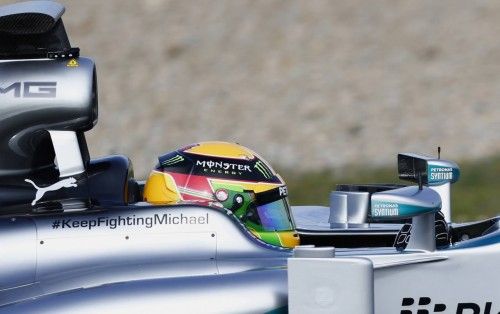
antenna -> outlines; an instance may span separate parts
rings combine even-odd
[[[440,159],[441,152],[441,148],[439,145],[438,147],[438,159]]]
[[[419,172],[418,175],[418,180],[419,190],[422,190],[423,189],[422,176],[422,172]]]

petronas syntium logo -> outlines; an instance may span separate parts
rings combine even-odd
[[[177,155],[173,157],[164,161],[162,161],[161,165],[164,166],[171,166],[181,162],[184,161],[184,157],[181,156],[181,155]]]
[[[269,169],[262,161],[259,161],[255,163],[254,168],[258,170],[266,179],[269,179],[273,177],[273,175],[271,171]]]

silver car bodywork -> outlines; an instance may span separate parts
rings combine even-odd
[[[3,256],[11,257],[0,262],[1,288],[11,296],[2,295],[1,302],[5,304],[14,300],[21,294],[30,297],[43,293],[53,293],[77,288],[90,287],[107,283],[160,278],[223,274],[284,265],[291,251],[268,245],[256,239],[234,218],[222,210],[208,207],[190,206],[153,207],[145,203],[123,209],[101,210],[86,213],[82,212],[73,214],[6,218],[1,220],[0,250]]]
[[[39,217],[10,217],[1,220],[2,228],[0,240],[2,256],[8,257],[1,260],[2,289],[0,294],[3,312],[44,313],[136,313],[144,310],[151,312],[261,313],[281,309],[285,311],[290,301],[290,312],[331,313],[346,313],[342,309],[352,309],[359,297],[372,293],[374,302],[369,302],[376,313],[400,313],[402,299],[432,297],[434,303],[445,304],[450,308],[456,308],[460,303],[475,303],[483,309],[489,301],[495,310],[500,304],[497,285],[500,275],[495,271],[500,257],[500,227],[483,237],[461,242],[447,249],[430,251],[409,249],[400,254],[392,248],[336,249],[334,258],[294,258],[291,251],[271,246],[257,240],[231,215],[217,208],[193,206],[152,207],[144,203],[128,208]],[[367,270],[360,272],[339,272],[337,262],[358,265],[358,260],[369,261]],[[355,286],[370,279],[356,277],[372,273],[372,286]],[[287,259],[291,269],[287,275]],[[348,293],[350,298],[339,297]],[[332,291],[326,297],[324,291]]]
[[[435,213],[443,208],[446,228],[450,218],[449,185],[457,179],[458,167],[454,163],[405,154],[399,156],[413,165],[402,173],[413,181],[419,179],[420,186],[403,188],[392,186],[376,192],[334,191],[330,207],[293,207],[292,212],[302,235],[363,236],[368,239],[382,235],[391,239],[388,247],[366,248],[368,242],[358,241],[353,249],[302,247],[292,250],[269,245],[259,240],[229,211],[215,204],[203,205],[192,203],[164,206],[155,206],[140,202],[140,184],[133,180],[131,167],[127,158],[115,156],[95,161],[90,160],[83,134],[97,123],[97,90],[95,68],[92,60],[74,55],[77,50],[70,47],[60,20],[65,8],[52,2],[38,1],[0,8],[0,35],[22,43],[23,51],[0,49],[0,206],[0,313],[276,313],[289,311],[293,313],[425,313],[434,312],[487,314],[500,313],[500,295],[498,291],[500,255],[500,226],[498,217],[469,226],[450,225],[464,231],[443,247],[436,248]],[[383,223],[368,220],[373,199],[382,202],[382,215],[389,219]],[[417,164],[436,168],[436,182],[422,182]],[[29,39],[48,33],[55,36],[42,47]],[[408,247],[397,250],[389,245],[400,229],[397,239],[402,238]],[[413,216],[411,228],[405,231],[401,223],[392,219],[407,217]],[[18,37],[18,31],[30,37]],[[12,23],[20,18],[24,23]]]

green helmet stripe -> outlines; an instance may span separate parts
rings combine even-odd
[[[262,241],[263,241],[270,244],[278,246],[282,246],[282,244],[278,234],[275,232],[257,232],[259,235]]]
[[[178,155],[175,156],[169,159],[162,162],[163,167],[164,166],[167,166],[175,164],[183,161],[185,159],[182,156]]]

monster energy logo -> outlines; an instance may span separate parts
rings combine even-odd
[[[161,162],[162,166],[170,166],[181,162],[185,160],[184,159],[181,155],[177,155],[167,160]]]
[[[240,171],[240,174],[242,171],[251,172],[252,172],[249,165],[240,164],[224,162],[222,161],[203,161],[197,160],[196,162],[196,166],[200,166],[212,170],[212,168],[227,171]]]
[[[266,165],[261,161],[258,161],[254,166],[266,179],[270,179],[273,175]]]

